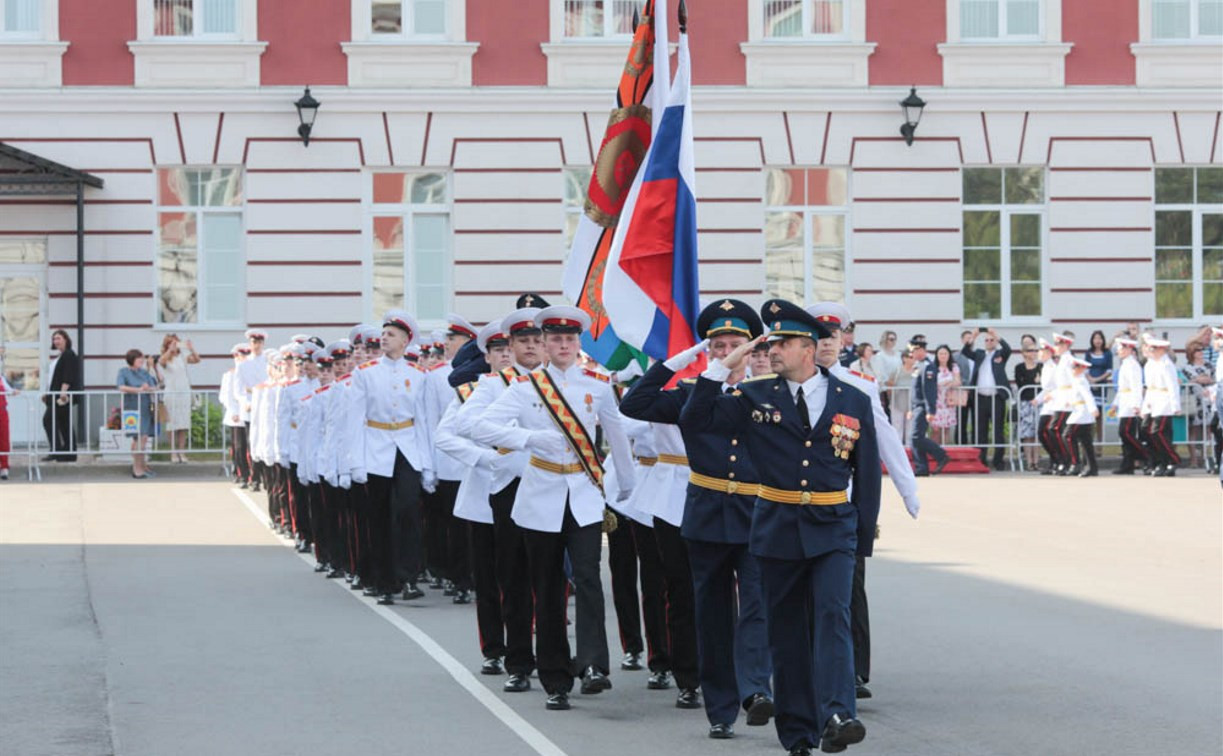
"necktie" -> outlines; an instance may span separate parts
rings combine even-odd
[[[796,404],[804,434],[809,434],[811,429],[810,420],[808,409],[804,396],[803,388],[800,386],[797,392],[796,399]]]

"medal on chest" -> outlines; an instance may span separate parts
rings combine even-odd
[[[593,413],[593,398],[592,394],[588,393],[584,397],[584,402],[586,409],[587,413]]]
[[[832,419],[832,424],[830,428],[830,442],[834,450],[834,455],[847,461],[860,435],[860,421],[854,417],[838,413]]]

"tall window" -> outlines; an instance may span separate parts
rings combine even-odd
[[[577,229],[579,221],[584,212],[587,193],[592,171],[591,167],[569,167],[564,170],[564,177],[565,247],[566,252],[572,247],[573,239]]]
[[[1223,37],[1223,0],[1151,0],[1152,26],[1152,38],[1158,40],[1192,40],[1202,38],[1216,38]]]
[[[244,283],[242,174],[240,168],[166,168],[158,170],[159,199],[158,220],[158,323],[189,324],[237,323],[243,320]]]
[[[39,36],[41,32],[42,10],[40,0],[0,0],[0,36],[9,37],[34,38]]]
[[[443,37],[447,34],[446,23],[446,0],[371,0],[371,38],[376,39],[383,37]]]
[[[847,35],[846,18],[846,4],[852,0],[763,0],[765,38],[825,37],[830,38],[841,38]]]
[[[848,170],[844,168],[766,168],[765,173],[765,293],[771,297],[778,297],[797,302],[833,301],[844,302],[846,286],[845,273],[848,182]]]
[[[1223,315],[1223,168],[1156,168],[1155,175],[1155,311],[1157,319],[1186,319],[1217,318]]]
[[[153,27],[155,37],[232,37],[238,33],[238,15],[237,0],[152,0],[154,8]]]
[[[564,36],[570,38],[600,38],[623,36],[631,36],[634,32],[632,22],[634,11],[640,12],[644,4],[641,0],[562,0],[564,16]]]
[[[998,320],[1015,317],[1037,317],[1042,315],[1043,220],[1045,199],[1044,184],[1044,169],[1039,167],[1013,168],[964,168],[963,173],[963,315],[966,320]]]
[[[961,38],[965,40],[1039,40],[1041,35],[1041,0],[960,0],[960,20]]]
[[[387,309],[403,307],[413,313],[423,323],[443,321],[450,308],[453,290],[451,275],[450,191],[447,175],[440,173],[394,173],[373,173],[372,261],[373,287],[372,307],[374,317],[381,317]]]

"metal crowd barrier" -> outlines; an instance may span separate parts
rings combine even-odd
[[[168,462],[171,454],[183,455],[193,462],[216,462],[226,474],[230,468],[229,451],[231,429],[223,424],[224,412],[216,390],[194,390],[186,392],[155,391],[144,394],[124,394],[115,389],[66,392],[67,405],[58,405],[59,393],[49,394],[26,391],[7,397],[10,419],[21,416],[26,434],[24,441],[13,444],[9,461],[19,463],[24,460],[29,480],[42,480],[42,464],[53,463],[57,458],[82,459],[96,463],[131,464],[132,438],[127,433],[143,429],[147,416],[151,417],[154,433],[149,436],[145,451],[153,463]],[[188,405],[190,422],[181,445],[158,416],[158,403],[181,401]],[[53,448],[52,437],[66,442],[57,445],[64,448]],[[141,410],[141,398],[146,398],[147,406]]]

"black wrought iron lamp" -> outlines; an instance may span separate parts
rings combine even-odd
[[[312,129],[321,103],[312,97],[308,85],[302,97],[294,103],[298,113],[300,124],[298,128],[298,133],[303,142],[303,145],[308,147]]]
[[[912,146],[916,129],[920,121],[926,102],[917,95],[915,87],[911,87],[909,95],[899,103],[905,115],[905,122],[900,128],[900,132],[904,138],[907,145]]]

